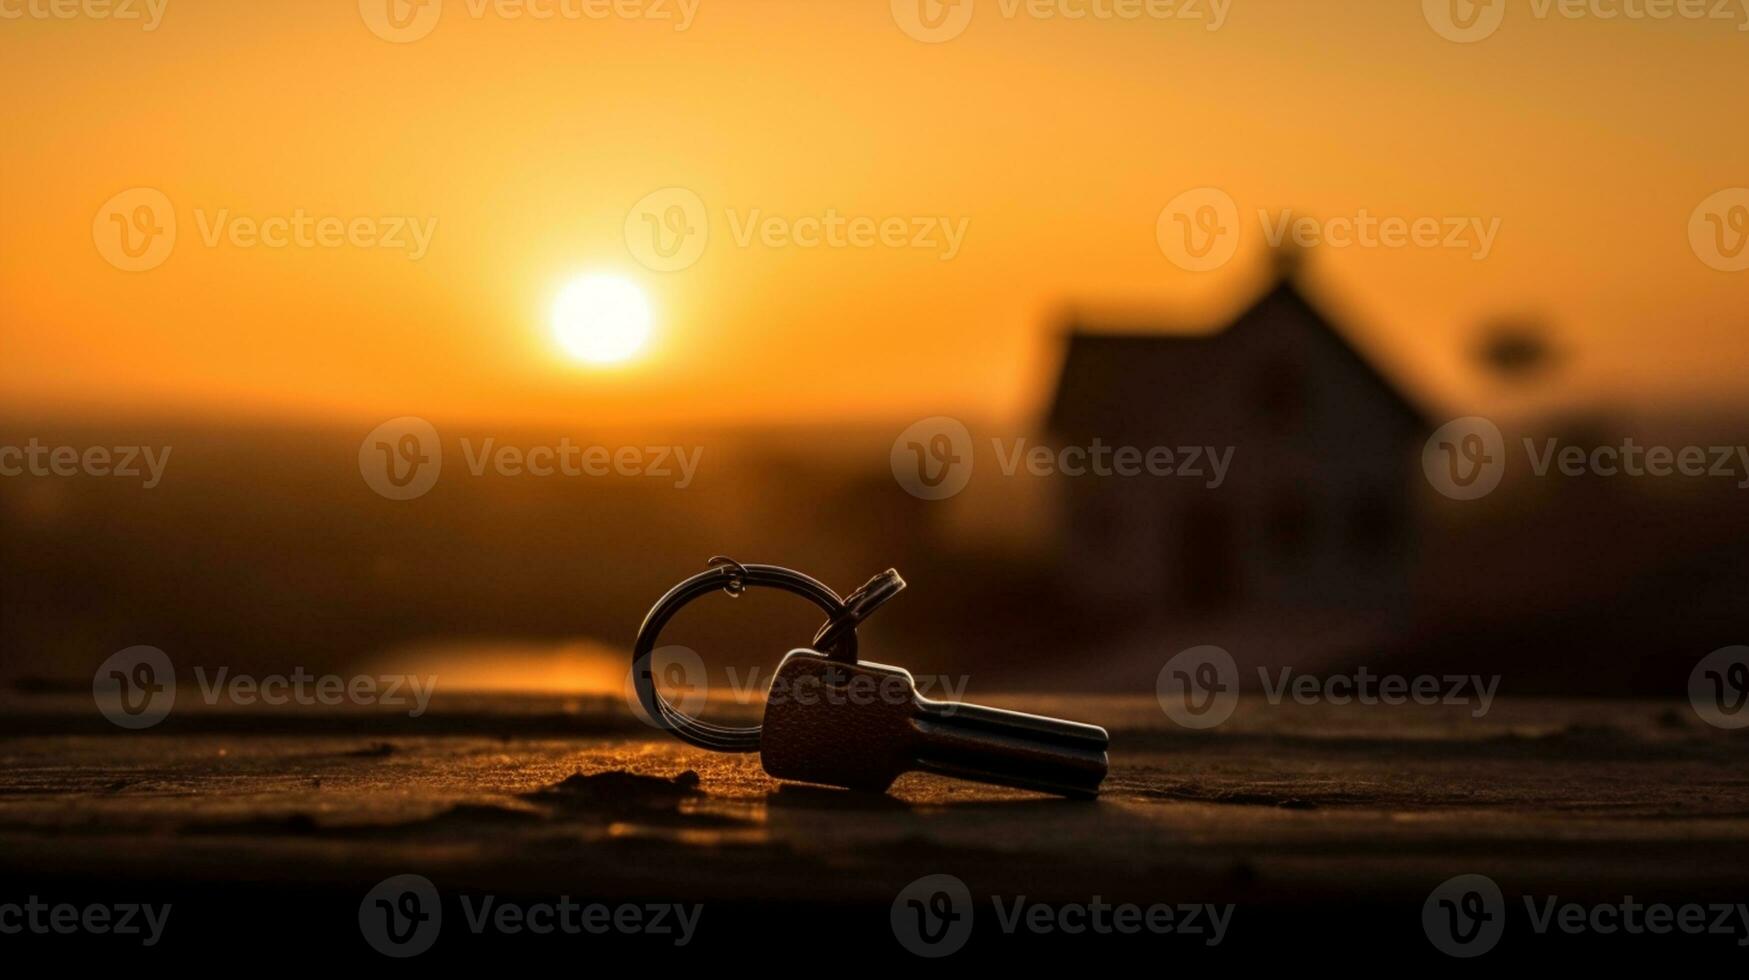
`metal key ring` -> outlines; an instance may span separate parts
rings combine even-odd
[[[738,563],[728,559],[712,558],[713,567],[676,585],[654,605],[641,626],[632,652],[632,676],[639,701],[649,719],[672,734],[696,746],[719,752],[758,752],[762,726],[722,726],[694,719],[668,703],[656,689],[650,664],[660,632],[683,606],[719,588],[736,597],[749,585],[774,588],[807,598],[827,613],[828,621],[822,632],[849,618],[851,626],[833,631],[836,642],[829,654],[835,659],[855,663],[857,655],[857,640],[854,624],[904,586],[902,580],[871,601],[866,595],[868,585],[851,596],[852,606],[824,584],[800,572],[780,566]],[[885,579],[879,575],[869,584]]]

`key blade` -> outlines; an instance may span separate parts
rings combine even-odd
[[[918,697],[913,724],[919,735],[913,765],[918,771],[1084,799],[1095,798],[1108,770],[1109,733],[1097,726],[978,705],[933,701]]]

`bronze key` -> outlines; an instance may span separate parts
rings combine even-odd
[[[1107,771],[1108,732],[1096,726],[987,707],[930,700],[917,694],[911,674],[901,668],[869,663],[846,663],[803,648],[788,653],[774,676],[765,711],[760,743],[761,760],[765,771],[776,778],[882,792],[905,772],[919,771],[1078,798],[1094,798]]]

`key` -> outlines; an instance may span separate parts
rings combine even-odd
[[[759,744],[764,771],[779,779],[882,792],[905,772],[919,771],[1076,798],[1093,799],[1107,771],[1108,733],[1101,727],[993,708],[930,700],[917,694],[912,676],[902,668],[870,663],[845,663],[805,648],[787,654],[773,678]]]

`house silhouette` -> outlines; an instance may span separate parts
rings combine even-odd
[[[1233,453],[1228,476],[1218,488],[1193,477],[1088,478],[1063,481],[1058,513],[1066,590],[1109,622],[1147,622],[1148,636],[1174,643],[1232,645],[1239,661],[1285,663],[1388,636],[1409,617],[1421,448],[1431,428],[1425,415],[1306,297],[1291,266],[1283,265],[1259,298],[1224,327],[1206,334],[1170,333],[1157,322],[1118,325],[1074,319],[1047,423],[1049,437],[1061,445],[1200,447]]]

